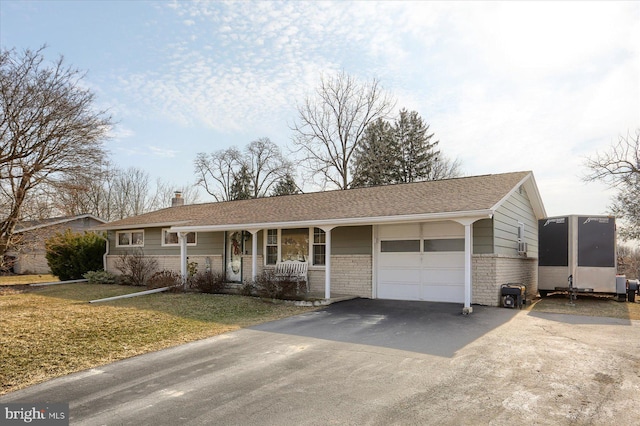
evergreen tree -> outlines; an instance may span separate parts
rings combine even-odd
[[[434,134],[428,134],[429,125],[428,127],[416,111],[409,112],[405,109],[402,109],[394,124],[393,131],[393,150],[396,154],[396,165],[394,181],[400,183],[420,181],[427,180],[430,174],[432,166],[439,152],[434,149],[439,141],[432,141]]]
[[[394,173],[396,160],[396,156],[391,125],[386,121],[380,118],[367,127],[361,144],[354,154],[354,167],[352,171],[353,177],[351,187],[360,187],[381,185],[394,182]]]
[[[444,164],[440,164],[440,152],[435,150],[439,141],[432,141],[434,134],[428,132],[429,128],[416,111],[409,111],[402,109],[393,125],[382,119],[378,119],[367,127],[361,143],[354,155],[353,180],[352,187],[373,186],[394,183],[401,183],[448,178],[459,175],[459,165],[457,161],[451,164],[449,160]]]
[[[252,176],[246,164],[243,164],[240,168],[238,172],[234,175],[234,179],[230,191],[229,200],[242,200],[254,198],[253,193]]]
[[[274,188],[271,193],[271,196],[292,195],[300,193],[299,188],[294,179],[291,173],[286,173],[286,175],[278,180]]]
[[[46,252],[45,256],[48,264],[53,274],[63,281],[83,278],[83,274],[89,271],[95,271],[102,270],[103,266],[103,256],[105,252],[105,243],[104,236],[93,233],[87,233],[81,234],[73,233],[70,229],[66,231],[54,234],[53,236],[45,241]]]

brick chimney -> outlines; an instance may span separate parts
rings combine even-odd
[[[184,204],[184,200],[182,197],[182,192],[178,191],[177,190],[174,194],[174,198],[172,198],[171,202],[171,206],[174,207],[179,206],[183,206]]]

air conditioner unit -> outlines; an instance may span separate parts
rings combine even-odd
[[[518,241],[518,253],[521,255],[526,255],[527,251],[527,243],[522,241]]]

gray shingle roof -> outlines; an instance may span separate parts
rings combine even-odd
[[[22,232],[54,225],[64,224],[72,221],[84,218],[89,218],[102,223],[106,223],[104,220],[90,214],[81,214],[74,216],[61,216],[57,217],[26,221],[19,222],[16,226],[15,232]]]
[[[99,227],[103,229],[121,229],[152,226],[185,226],[214,227],[255,224],[267,224],[318,221],[325,223],[352,219],[387,218],[395,216],[439,214],[486,211],[492,209],[532,172],[509,173],[458,178],[445,180],[392,185],[345,190],[338,190],[295,195],[172,207],[110,223]]]

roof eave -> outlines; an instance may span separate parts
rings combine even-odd
[[[519,187],[523,186],[529,197],[529,199],[535,215],[539,219],[546,217],[546,212],[534,177],[532,172],[530,172],[522,179],[499,201],[491,209],[495,211],[508,199],[517,191]]]
[[[280,228],[311,227],[326,227],[330,228],[340,226],[354,226],[384,224],[430,221],[449,220],[472,219],[478,220],[492,217],[495,211],[491,209],[482,210],[432,213],[400,215],[373,217],[314,220],[292,221],[276,222],[248,223],[217,225],[171,226],[171,230],[178,232],[208,232],[238,230],[254,230]]]
[[[86,218],[90,218],[103,223],[106,223],[106,221],[95,216],[91,214],[82,214],[76,216],[64,218],[57,221],[52,222],[44,223],[21,229],[16,229],[15,232],[17,233],[21,233],[43,228],[54,226],[74,221],[75,220]]]
[[[146,223],[129,224],[117,225],[111,225],[107,224],[98,226],[90,229],[97,231],[119,230],[132,229],[150,228],[163,227],[170,227],[187,223],[190,221],[172,221],[170,222]]]

